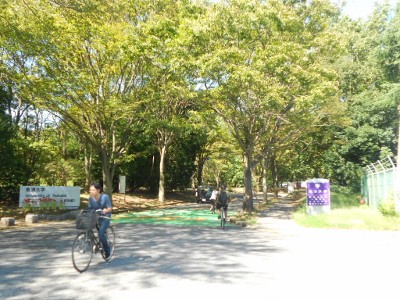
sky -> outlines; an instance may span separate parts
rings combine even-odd
[[[346,5],[343,12],[351,17],[351,18],[356,19],[360,18],[365,19],[372,13],[375,6],[375,3],[384,3],[384,0],[346,0]],[[392,7],[395,7],[397,0],[389,0],[389,4],[390,3]],[[331,1],[338,4],[338,0],[333,0]]]

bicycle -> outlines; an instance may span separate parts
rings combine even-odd
[[[226,210],[227,210],[226,206],[222,206],[221,209],[220,217],[221,221],[221,224],[220,225],[223,230],[225,229],[226,219]]]
[[[91,262],[93,255],[100,252],[104,260],[107,261],[112,257],[115,246],[115,231],[114,226],[109,226],[106,231],[106,235],[110,248],[110,255],[107,259],[102,248],[101,242],[98,236],[99,227],[98,218],[110,219],[111,218],[99,214],[100,210],[92,211],[94,210],[83,210],[77,220],[77,229],[84,230],[77,234],[72,247],[72,260],[74,268],[81,273],[87,270]],[[95,227],[97,230],[97,236],[93,230]]]

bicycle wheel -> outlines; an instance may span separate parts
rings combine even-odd
[[[84,272],[89,266],[92,258],[93,252],[93,241],[89,235],[85,232],[80,232],[76,237],[72,247],[72,259],[73,265],[76,270],[80,272]]]
[[[224,230],[225,229],[226,217],[226,213],[224,208],[222,206],[221,213],[221,226]]]
[[[110,249],[110,255],[108,259],[106,260],[108,260],[112,257],[115,247],[115,231],[113,226],[109,226],[106,231],[106,235],[107,239]],[[102,256],[105,261],[106,259],[104,251],[101,251]]]

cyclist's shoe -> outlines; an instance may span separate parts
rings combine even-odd
[[[105,259],[104,257],[105,261],[109,261],[111,258],[111,257],[110,253],[106,253],[105,255]]]

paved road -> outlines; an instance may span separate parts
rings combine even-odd
[[[71,261],[71,245],[76,233],[73,222],[64,222],[0,231],[0,299],[151,299],[159,298],[192,299],[215,299],[221,295],[226,299],[245,299],[258,296],[267,299],[399,299],[400,232],[371,232],[367,231],[306,229],[298,227],[290,218],[287,202],[283,202],[277,208],[264,214],[255,228],[229,227],[224,233],[217,227],[194,227],[122,224],[117,228],[117,246],[114,258],[107,264],[97,254],[88,270],[81,274],[74,270]]]

